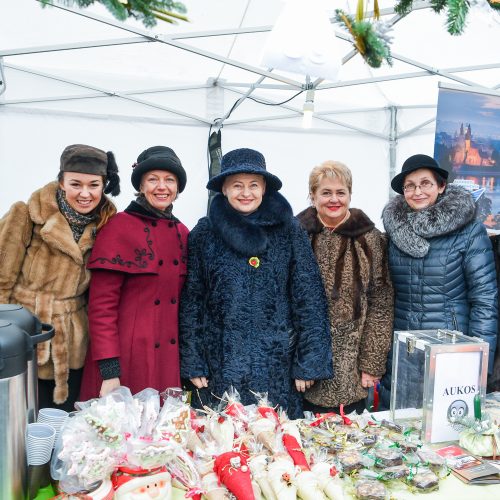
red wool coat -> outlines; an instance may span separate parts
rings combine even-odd
[[[187,238],[188,230],[180,221],[154,218],[134,202],[125,211],[116,215],[99,232],[87,267],[92,270],[88,310],[90,343],[84,370],[80,400],[87,400],[98,396],[102,382],[97,360],[119,357],[121,371],[120,382],[134,394],[148,387],[162,391],[168,387],[180,386],[178,338],[178,314],[179,300],[187,269]]]

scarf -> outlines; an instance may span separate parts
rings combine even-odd
[[[57,188],[56,197],[59,209],[67,221],[71,229],[75,242],[78,242],[82,235],[87,225],[95,221],[99,217],[95,210],[91,213],[86,215],[78,212],[72,208],[66,200],[65,191],[59,188]]]
[[[165,210],[160,210],[154,207],[148,202],[143,193],[142,193],[137,196],[135,202],[152,215],[158,218],[163,219],[173,219],[172,210],[174,205],[170,204]]]

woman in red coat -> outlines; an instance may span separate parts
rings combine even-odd
[[[118,214],[108,222],[98,234],[88,265],[92,272],[89,301],[90,348],[87,357],[80,396],[81,400],[105,395],[120,385],[127,386],[134,394],[150,386],[162,392],[166,387],[180,386],[178,339],[178,315],[179,297],[186,274],[188,229],[172,215],[172,203],[186,186],[186,173],[174,151],[165,146],[154,146],[140,154],[132,174],[132,184],[139,194],[126,210]]]

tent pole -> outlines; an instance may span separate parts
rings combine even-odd
[[[397,112],[398,108],[395,106],[390,106],[390,120],[389,143],[389,180],[393,178],[396,174],[397,148],[397,128],[398,130],[397,122]],[[395,194],[389,187],[389,199],[393,198]]]

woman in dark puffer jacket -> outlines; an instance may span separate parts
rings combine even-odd
[[[458,330],[469,336],[477,336],[490,344],[489,371],[491,371],[497,339],[497,290],[494,260],[491,245],[484,226],[475,219],[475,206],[471,195],[463,188],[445,183],[449,172],[440,168],[434,158],[419,154],[408,158],[403,165],[402,172],[394,177],[391,183],[393,190],[400,194],[388,203],[383,212],[383,222],[389,238],[388,259],[395,295],[394,330],[434,329],[441,328]],[[381,394],[382,406],[388,408],[390,399],[392,361],[390,352],[387,371],[382,381]]]

